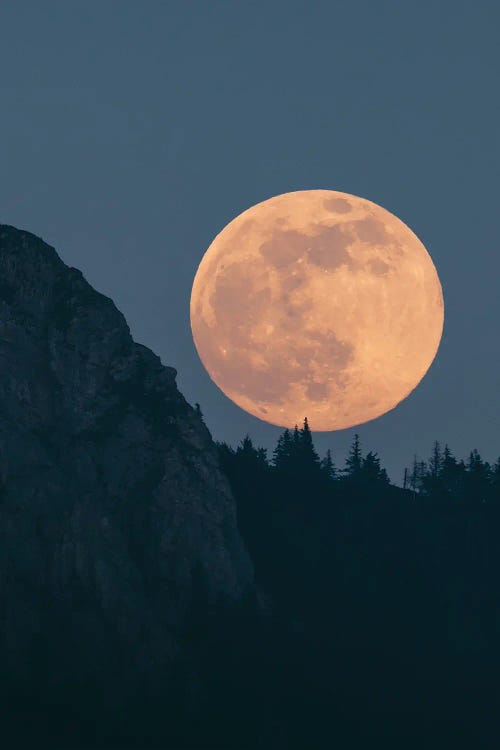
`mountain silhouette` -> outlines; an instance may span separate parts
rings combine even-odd
[[[51,696],[54,705],[65,696],[96,694],[118,705],[139,688],[147,695],[162,674],[162,691],[168,690],[168,676],[193,657],[181,642],[193,610],[201,606],[208,611],[222,601],[240,601],[253,587],[252,566],[237,528],[235,505],[227,480],[219,468],[216,448],[202,419],[177,390],[175,368],[165,367],[149,349],[133,341],[124,318],[111,300],[94,290],[78,270],[66,266],[51,247],[32,234],[0,224],[0,647],[2,686],[7,700],[36,705],[45,696]],[[196,674],[196,662],[188,667]]]

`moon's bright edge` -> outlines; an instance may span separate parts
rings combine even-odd
[[[394,408],[419,384],[435,357],[442,334],[444,315],[442,289],[434,264],[423,244],[403,222],[381,207],[365,199],[337,191],[311,190],[286,193],[260,203],[241,213],[218,234],[203,257],[193,283],[190,310],[192,332],[197,351],[209,375],[226,396],[249,413],[271,424],[290,427],[308,417],[312,430],[327,431],[350,427],[374,419]]]

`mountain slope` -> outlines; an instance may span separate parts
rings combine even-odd
[[[151,351],[133,341],[124,318],[109,299],[95,291],[77,270],[66,266],[51,247],[28,232],[0,224],[0,650],[3,684],[33,691],[96,683],[103,690],[117,691],[140,674],[146,685],[178,659],[184,625],[194,607],[214,608],[219,600],[238,601],[252,588],[253,570],[236,525],[234,502],[208,430],[177,389],[174,368],[164,366]]]

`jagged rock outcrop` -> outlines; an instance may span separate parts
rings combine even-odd
[[[193,607],[213,607],[219,599],[240,600],[252,586],[252,567],[237,529],[233,499],[206,426],[176,388],[174,368],[163,366],[155,354],[133,341],[124,318],[110,299],[95,291],[77,269],[67,267],[52,248],[28,232],[0,224],[0,650],[2,675],[21,684],[26,680],[64,685],[70,674],[76,682],[114,678],[117,683],[129,670],[146,676],[177,658],[178,638]]]

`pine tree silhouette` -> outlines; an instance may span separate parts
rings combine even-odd
[[[286,471],[290,466],[292,455],[292,436],[290,430],[287,428],[279,437],[275,448],[273,452],[272,464],[274,468],[280,471]]]
[[[300,468],[303,472],[306,472],[310,475],[318,475],[320,467],[320,459],[315,449],[307,417],[305,417],[302,427],[299,432],[299,437],[297,454],[297,458],[299,462]]]
[[[425,494],[429,496],[440,496],[443,492],[443,487],[441,479],[442,458],[442,454],[440,442],[436,440],[433,444],[431,455],[423,473],[422,484],[422,488]]]
[[[370,451],[362,461],[360,471],[360,475],[365,482],[389,484],[389,480],[385,469],[381,469],[380,460],[376,452]]]
[[[489,463],[483,461],[477,449],[473,449],[470,453],[468,459],[465,486],[465,492],[466,500],[470,502],[486,502],[490,492],[490,479],[491,471]]]
[[[320,467],[323,473],[327,480],[335,480],[337,474],[334,462],[332,458],[331,451],[332,450],[328,449],[325,456],[320,463]]]
[[[461,471],[460,466],[447,444],[445,444],[440,467],[439,476],[444,494],[448,496],[457,492],[458,489],[461,482]]]
[[[272,465],[278,471],[284,475],[286,474],[299,480],[310,480],[312,476],[320,474],[320,459],[315,449],[307,418],[305,419],[301,430],[296,424],[292,434],[288,428],[280,435],[273,453]]]
[[[236,458],[242,466],[245,465],[247,469],[255,468],[264,469],[268,467],[267,456],[267,452],[265,448],[255,448],[253,442],[248,434],[247,434],[237,448],[235,454]]]
[[[441,469],[442,459],[441,447],[439,441],[436,440],[433,445],[432,453],[429,462],[429,471],[431,479],[436,479],[439,477]]]
[[[412,467],[409,473],[409,477],[408,484],[409,488],[415,493],[420,491],[421,487],[421,483],[422,477],[417,457],[418,456],[414,455]]]
[[[354,438],[347,456],[343,473],[349,479],[360,479],[361,473],[363,458],[360,443],[359,435],[355,434]]]

